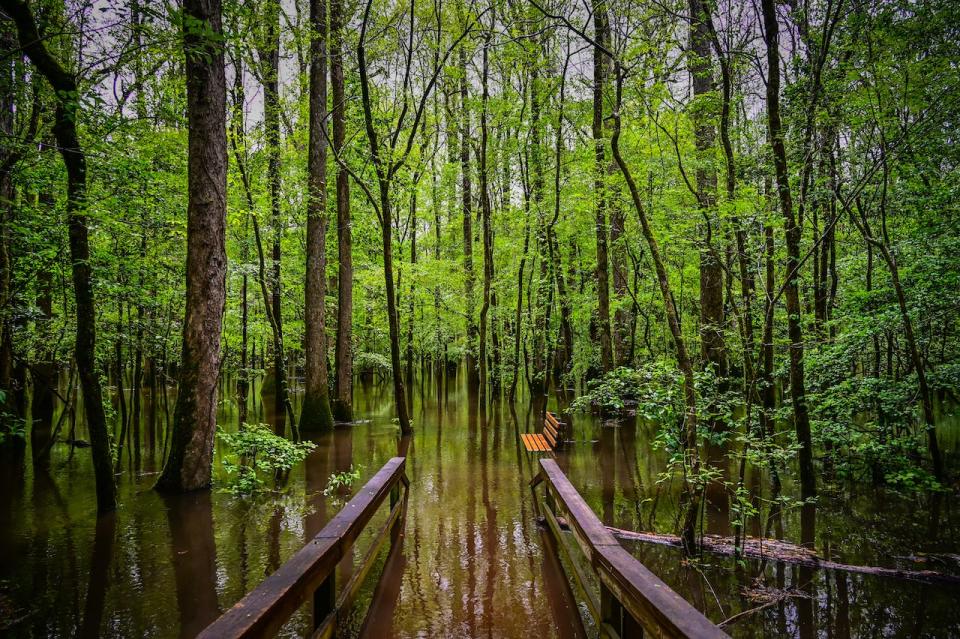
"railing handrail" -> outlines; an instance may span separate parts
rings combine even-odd
[[[625,550],[608,530],[574,487],[554,459],[540,459],[541,472],[534,481],[534,485],[542,480],[547,483],[569,516],[568,525],[582,551],[600,578],[602,586],[608,589],[631,616],[653,636],[684,638],[728,639],[728,635]]]
[[[317,596],[318,590],[335,571],[338,564],[351,548],[361,532],[382,503],[401,482],[406,486],[405,457],[393,457],[367,483],[324,527],[315,537],[252,591],[200,633],[199,637],[205,639],[229,637],[258,637],[273,636],[301,605]],[[335,600],[335,592],[325,594]],[[316,619],[315,626],[324,620]]]

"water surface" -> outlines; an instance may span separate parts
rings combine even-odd
[[[381,555],[375,575],[342,625],[348,637],[577,637],[594,635],[585,607],[571,591],[548,536],[538,524],[530,482],[538,459],[523,450],[518,433],[538,430],[535,411],[526,400],[481,407],[455,378],[440,386],[428,375],[411,388],[415,435],[402,441],[395,426],[389,384],[356,387],[355,424],[312,438],[317,448],[292,472],[284,493],[250,500],[215,489],[167,499],[152,491],[159,451],[144,450],[139,473],[126,458],[119,478],[121,507],[116,514],[97,520],[89,450],[55,444],[47,471],[31,464],[29,448],[21,463],[4,463],[0,518],[0,631],[14,637],[105,636],[191,637],[239,599],[310,539],[350,496],[349,490],[323,496],[329,475],[360,466],[359,488],[398,450],[406,453],[411,486],[405,530],[400,551]],[[736,637],[960,637],[960,589],[773,563],[748,562],[738,568],[731,559],[707,556],[692,565],[671,548],[628,543],[629,550],[717,623],[754,608],[726,628]],[[838,561],[872,565],[953,570],[960,550],[960,516],[951,497],[906,496],[860,484],[849,484],[820,495],[815,534],[817,551]],[[573,443],[556,458],[602,521],[624,529],[673,532],[677,515],[678,486],[660,477],[666,467],[664,453],[653,445],[655,425],[635,422],[612,423],[581,415],[571,417]],[[725,507],[713,503],[704,520],[705,531],[729,535]],[[799,513],[789,509],[772,532],[799,542]],[[157,449],[162,449],[163,399],[147,397],[145,415],[157,423]],[[236,429],[236,410],[225,391],[220,420],[224,428]],[[284,629],[284,634],[302,634],[310,617],[303,610]],[[769,492],[768,478],[750,471],[746,484],[762,495]],[[255,393],[250,411],[261,420],[271,421]],[[955,427],[948,427],[944,447],[956,451]],[[338,575],[345,581],[353,567],[345,560]],[[224,481],[219,445],[215,478]],[[748,532],[758,534],[763,523],[751,518]],[[564,403],[551,397],[554,410]],[[789,476],[784,490],[794,492]]]

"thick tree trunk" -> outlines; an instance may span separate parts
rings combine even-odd
[[[338,165],[336,180],[337,232],[338,242],[338,301],[335,362],[335,392],[332,407],[334,417],[340,421],[352,421],[352,391],[353,387],[352,352],[353,277],[352,260],[352,240],[349,179],[348,172]],[[346,103],[342,54],[344,21],[344,0],[330,0],[330,70],[333,102],[332,107],[333,149],[338,156],[342,153],[345,141],[346,121]]]
[[[67,173],[67,211],[72,269],[76,306],[76,333],[75,354],[81,385],[94,465],[98,508],[100,512],[112,511],[116,506],[116,488],[112,472],[110,442],[103,405],[102,390],[96,364],[96,315],[89,259],[90,255],[86,214],[86,158],[79,140],[76,126],[79,107],[79,98],[76,81],[49,53],[39,33],[29,6],[20,0],[2,0],[0,6],[15,22],[21,48],[54,89],[57,101],[53,130]]]
[[[713,241],[719,234],[720,217],[717,207],[717,175],[712,163],[716,132],[711,112],[701,105],[714,91],[711,46],[705,5],[701,0],[689,0],[688,4],[691,18],[688,66],[692,82],[693,100],[702,102],[690,110],[694,130],[696,154],[695,183],[697,204],[705,221],[704,238],[700,251],[700,336],[703,364],[717,376],[719,394],[727,389],[727,360],[724,336],[725,320],[724,297],[724,267]],[[711,438],[705,446],[706,462],[718,471],[718,480],[710,482],[706,491],[708,505],[725,527],[729,519],[729,503],[724,485],[728,477],[727,445],[716,445]],[[711,419],[708,425],[713,434],[721,435],[727,428],[724,419]],[[706,409],[711,415],[719,412],[710,404]]]
[[[788,333],[790,341],[790,387],[797,441],[800,446],[799,457],[801,499],[805,501],[816,497],[816,480],[814,472],[811,430],[805,394],[804,357],[801,310],[798,281],[799,273],[801,228],[797,223],[794,212],[780,112],[780,77],[779,26],[776,11],[775,0],[762,0],[762,10],[766,41],[768,76],[766,92],[768,124],[779,201],[783,217],[787,252],[785,292],[788,321]]]
[[[184,0],[184,12],[195,26],[184,30],[184,47],[186,55],[187,103],[189,120],[186,303],[179,385],[168,458],[156,487],[161,491],[180,492],[206,487],[210,484],[217,404],[217,382],[219,374],[221,325],[225,307],[226,254],[225,249],[226,179],[227,165],[226,130],[226,92],[222,43],[221,4],[219,0]]]
[[[710,160],[716,132],[708,113],[703,108],[695,108],[691,110],[694,130],[697,159],[695,171],[696,198],[702,215],[706,220],[704,245],[700,251],[700,334],[703,360],[722,379],[726,377],[727,369],[724,339],[724,272],[719,253],[711,243],[719,228],[719,218],[716,203],[717,176]],[[689,9],[691,14],[689,69],[692,80],[693,100],[703,99],[713,93],[712,60],[708,30],[704,17],[705,8],[701,0],[689,0]]]
[[[323,131],[327,108],[326,13],[325,0],[311,0],[310,7],[311,36],[310,51],[310,88],[308,172],[307,253],[305,296],[306,363],[305,368],[305,385],[300,424],[302,430],[331,429],[333,424],[329,397],[325,308],[326,286],[326,237],[328,222],[327,218],[326,175],[326,142]]]
[[[596,280],[598,304],[598,327],[601,351],[601,366],[604,373],[613,369],[613,355],[610,318],[609,288],[610,284],[608,259],[607,220],[606,216],[607,198],[606,180],[608,165],[605,159],[605,149],[603,111],[603,92],[609,70],[609,60],[600,47],[594,47],[593,58],[593,112],[592,129],[595,151],[595,195],[595,227],[597,247],[597,257]],[[593,0],[595,35],[597,43],[602,47],[608,48],[610,38],[606,4],[605,0]]]

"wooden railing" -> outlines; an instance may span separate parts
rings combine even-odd
[[[606,528],[563,473],[554,459],[540,459],[541,470],[530,484],[535,489],[540,482],[546,486],[541,510],[565,560],[565,569],[573,572],[569,576],[583,595],[602,637],[634,638],[646,635],[653,637],[713,639],[729,638],[724,632],[627,552]],[[587,578],[591,571],[599,583],[599,596]],[[572,547],[571,536],[579,547],[579,553]]]
[[[339,611],[349,609],[375,562],[379,552],[389,537],[391,547],[398,542],[404,521],[409,482],[405,474],[405,457],[393,457],[377,473],[312,540],[251,592],[198,635],[204,639],[272,637],[305,602],[313,600],[312,637],[329,637],[335,634]],[[336,579],[336,566],[348,553],[365,527],[389,494],[391,510],[383,527],[379,530],[357,569],[338,594]]]

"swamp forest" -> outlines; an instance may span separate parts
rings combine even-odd
[[[0,0],[0,635],[14,637],[825,637],[960,637],[960,2],[941,0]]]

